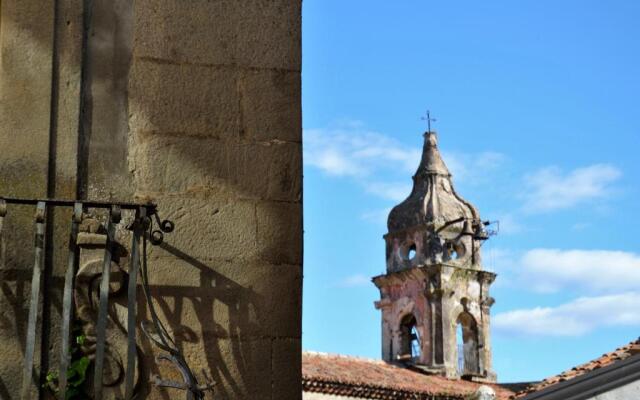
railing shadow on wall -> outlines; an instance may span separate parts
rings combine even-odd
[[[168,361],[181,375],[182,380],[164,380],[156,375],[154,379],[157,386],[185,390],[187,400],[203,399],[205,390],[213,389],[214,385],[203,368],[205,384],[200,386],[182,353],[183,343],[197,340],[196,333],[187,326],[181,325],[182,306],[185,298],[189,298],[202,327],[216,326],[212,313],[214,301],[221,299],[232,309],[228,336],[238,335],[236,319],[247,325],[249,305],[237,300],[242,298],[255,307],[259,302],[252,293],[172,246],[164,246],[172,255],[184,261],[189,268],[195,267],[203,278],[200,287],[156,285],[154,292],[150,291],[147,252],[148,243],[162,245],[165,233],[172,232],[175,227],[171,221],[159,221],[156,205],[150,204],[83,202],[77,201],[0,198],[0,271],[2,279],[0,286],[4,298],[11,306],[12,318],[4,311],[0,316],[0,327],[5,331],[14,331],[24,358],[20,398],[26,400],[34,397],[47,398],[46,392],[62,399],[78,395],[86,374],[92,375],[93,387],[92,398],[103,399],[105,387],[115,387],[112,391],[119,398],[134,399],[140,394],[140,379],[145,373],[138,342],[144,343],[147,354],[153,354],[150,343],[164,351],[157,356],[157,361]],[[32,269],[7,269],[5,220],[7,216],[7,204],[37,204],[35,222],[34,262]],[[46,269],[45,240],[47,210],[57,206],[74,206],[69,243],[68,263],[64,279],[51,276],[52,271]],[[55,342],[61,342],[58,361],[59,371],[39,370],[38,349],[59,328],[63,332]],[[231,375],[224,365],[219,350],[205,345],[207,363],[217,376],[229,383]],[[126,229],[131,231],[131,250],[116,240],[116,228],[121,220],[122,208],[135,210],[135,218],[130,218]],[[50,298],[51,306],[63,316],[59,326],[48,325],[40,309],[44,293]],[[123,360],[112,347],[112,330],[125,334],[126,369]],[[85,214],[88,209],[110,208],[105,225]],[[0,395],[7,399],[13,398],[7,385],[0,378]],[[80,225],[91,220],[97,227],[81,232]],[[26,330],[18,320],[26,311],[29,316]],[[139,340],[136,328],[139,324],[148,340]],[[85,365],[81,373],[76,369],[76,361],[82,361]],[[75,375],[83,375],[77,385],[69,381]],[[77,346],[82,356],[80,360],[73,361]],[[14,254],[30,252],[28,247],[14,250]],[[161,320],[156,310],[156,303],[166,317]],[[146,328],[141,310],[151,322]],[[154,230],[152,217],[156,219],[159,228]],[[246,360],[245,354],[240,350],[239,359]],[[173,297],[174,309],[166,302]],[[137,294],[141,288],[147,301]],[[226,291],[222,297],[218,292],[219,287]],[[124,304],[119,294],[126,293]],[[157,372],[156,364],[148,363]],[[168,322],[171,333],[164,327]],[[46,373],[45,386],[41,383]],[[80,336],[72,332],[77,328]],[[13,281],[15,292],[10,288]],[[25,290],[29,286],[29,296]]]
[[[246,331],[259,330],[258,324],[252,320],[251,315],[262,315],[263,298],[250,288],[245,287],[226,277],[204,262],[198,260],[164,241],[159,247],[177,259],[182,261],[199,272],[200,286],[160,285],[154,284],[150,285],[153,298],[174,333],[177,345],[182,348],[187,343],[198,340],[194,331],[187,325],[181,325],[185,300],[191,302],[203,335],[200,339],[204,345],[205,360],[214,382],[225,382],[228,387],[216,386],[215,391],[223,398],[236,396],[243,393],[248,382],[237,382],[240,378],[248,376],[249,365],[253,362],[251,348],[245,348],[242,341],[234,339],[242,338]],[[233,372],[228,369],[225,355],[217,339],[229,339],[233,343],[230,357],[236,361]],[[221,325],[214,314],[214,303],[221,303],[228,308],[228,325]],[[159,373],[158,365],[152,363],[152,373]],[[164,399],[171,400],[169,393],[163,393]],[[173,306],[168,303],[173,302]]]

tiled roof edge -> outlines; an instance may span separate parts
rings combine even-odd
[[[606,392],[633,381],[640,380],[640,354],[636,354],[624,360],[593,370],[574,378],[548,386],[538,391],[526,394],[524,397],[519,397],[518,400],[561,400],[577,398],[590,398],[595,395]]]
[[[398,389],[394,389],[382,386],[369,385],[318,379],[303,376],[302,383],[303,391],[364,398],[372,398],[384,400],[397,400],[401,399],[422,400],[463,400],[465,396],[458,396],[446,394],[437,394],[425,392],[421,392]]]
[[[322,352],[312,351],[303,351],[303,356],[313,356],[327,358],[336,358],[348,360],[362,361],[370,363],[388,365],[393,365],[382,360],[370,358],[355,356],[339,354]]]
[[[640,338],[610,352],[606,353],[600,357],[577,366],[556,375],[547,378],[539,383],[517,393],[514,398],[520,399],[529,395],[543,391],[547,388],[555,386],[578,378],[602,368],[605,368],[622,361],[637,354],[637,348],[640,344]],[[611,362],[601,366],[602,360],[610,359]]]

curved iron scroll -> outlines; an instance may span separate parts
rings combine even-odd
[[[167,233],[173,231],[174,227],[173,223],[167,220],[160,222],[159,218],[156,213],[156,220],[159,226],[160,230],[154,230],[151,222],[147,232],[143,237],[143,242],[141,271],[142,285],[148,307],[152,318],[151,327],[149,323],[142,323],[141,327],[146,336],[158,347],[166,352],[157,356],[157,362],[164,361],[171,363],[180,373],[184,382],[179,382],[164,380],[157,376],[154,376],[153,383],[160,387],[165,387],[186,390],[186,400],[200,400],[204,399],[204,392],[208,390],[212,390],[215,384],[207,378],[203,370],[204,379],[206,383],[201,385],[186,361],[184,357],[164,325],[158,317],[150,292],[149,286],[147,256],[147,239],[149,238],[152,244],[162,244],[163,232]]]

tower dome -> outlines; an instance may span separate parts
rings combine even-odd
[[[391,210],[388,219],[388,232],[395,232],[404,230],[429,223],[442,224],[460,218],[467,220],[479,220],[479,215],[475,207],[458,195],[453,186],[451,178],[452,176],[442,158],[437,146],[437,132],[425,132],[424,137],[424,144],[421,162],[413,178],[413,189],[408,198]]]
[[[452,176],[442,158],[437,145],[437,133],[427,131],[424,135],[424,146],[420,164],[413,178],[413,187],[410,196],[391,210],[388,219],[388,233],[385,237],[387,244],[387,270],[394,271],[431,263],[447,262],[468,268],[480,268],[479,245],[486,237],[477,208],[457,194],[452,183]]]

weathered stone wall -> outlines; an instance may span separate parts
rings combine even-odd
[[[301,1],[295,0],[57,0],[1,0],[0,11],[0,195],[15,196],[157,201],[162,216],[174,221],[177,229],[166,237],[164,246],[150,251],[151,289],[164,319],[197,373],[206,369],[217,383],[215,399],[293,399],[301,397],[300,363],[301,359],[302,211],[300,71],[301,59]],[[33,209],[10,208],[8,261],[0,277],[0,356],[12,363],[0,362],[0,398],[17,398],[25,336],[30,276]],[[49,216],[46,281],[49,289],[43,299],[43,342],[39,344],[37,371],[56,368],[61,290],[70,213],[58,209]],[[153,373],[175,378],[175,372],[152,361],[154,350],[146,339],[139,338],[146,362],[142,377],[144,398],[181,399],[183,392],[155,390],[145,383]]]

